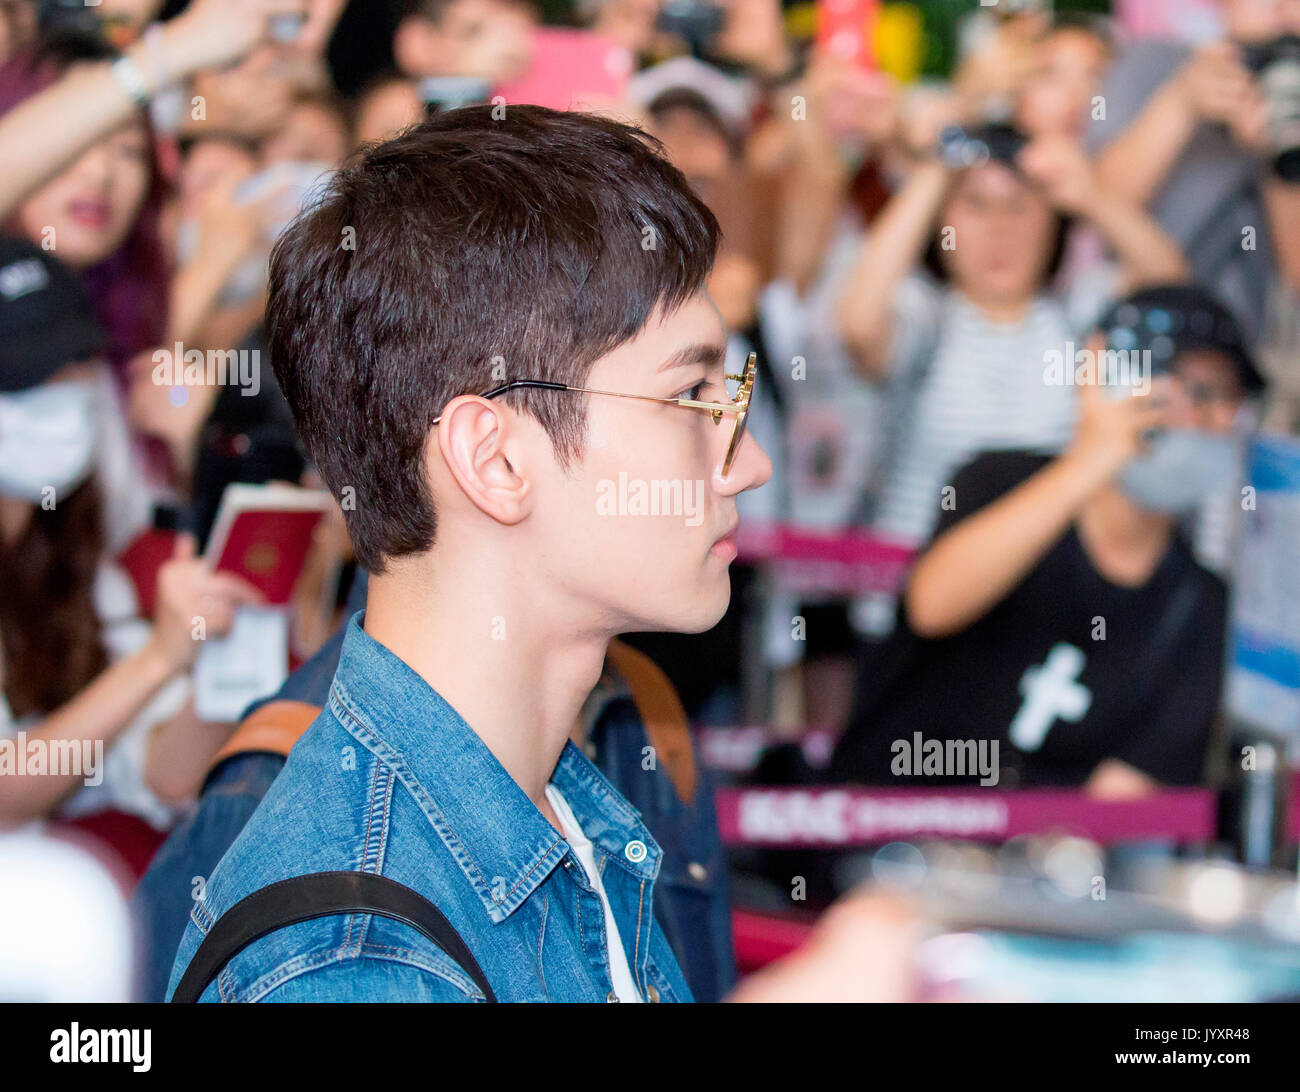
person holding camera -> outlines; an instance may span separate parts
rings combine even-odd
[[[1030,446],[1058,450],[1069,441],[1076,408],[1070,389],[1041,381],[1045,355],[1087,331],[1109,298],[1139,284],[1181,280],[1187,269],[1179,248],[1140,208],[1100,185],[1077,143],[1058,133],[1030,139],[1010,125],[945,128],[937,148],[917,149],[919,162],[873,224],[839,300],[839,327],[859,372],[870,381],[887,385],[897,408],[895,429],[871,521],[879,534],[911,544],[925,540],[950,475],[981,448]],[[1070,225],[1080,220],[1096,228],[1119,260],[1075,281],[1067,294],[1052,290]]]
[[[1143,793],[1158,783],[1196,785],[1201,777],[1218,710],[1225,635],[1225,588],[1221,579],[1199,564],[1179,532],[1180,521],[1208,495],[1233,483],[1249,398],[1264,387],[1233,316],[1199,286],[1169,285],[1140,290],[1111,308],[1083,350],[1062,364],[1073,380],[1066,389],[1079,400],[1079,420],[1071,444],[1057,457],[1025,450],[986,450],[955,474],[953,502],[939,513],[936,533],[911,572],[894,637],[859,677],[855,708],[831,764],[838,779],[906,785],[910,775],[970,782],[971,770],[916,768],[904,746],[916,738],[996,748],[993,776],[979,782],[1000,787],[1081,786],[1108,797]]]
[[[1184,248],[1195,279],[1213,289],[1240,318],[1247,339],[1255,344],[1264,334],[1271,290],[1278,280],[1293,293],[1300,285],[1300,7],[1291,0],[1221,0],[1219,8],[1226,37],[1193,50],[1179,43],[1148,38],[1131,44],[1115,61],[1103,90],[1104,116],[1094,120],[1088,146],[1097,156],[1097,175],[1109,188],[1150,209],[1162,227]]]

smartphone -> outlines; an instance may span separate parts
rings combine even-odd
[[[656,19],[656,30],[684,39],[694,57],[708,56],[712,51],[713,44],[725,25],[726,12],[723,7],[708,0],[665,0]]]
[[[419,81],[418,92],[424,104],[426,113],[432,115],[441,111],[486,102],[491,95],[491,84],[485,79],[474,77],[427,77]]]
[[[562,28],[541,27],[534,29],[532,62],[522,76],[495,89],[509,103],[529,103],[561,110],[580,109],[587,105],[623,101],[635,63],[631,53],[617,42],[595,32]]]
[[[818,48],[829,55],[865,70],[874,71],[879,67],[874,42],[877,18],[879,14],[879,0],[816,0],[817,26],[816,43]]]
[[[233,191],[233,199],[239,204],[252,204],[272,194],[279,194],[274,215],[267,227],[267,241],[273,241],[300,211],[314,204],[323,194],[333,170],[329,163],[304,163],[282,162],[263,169],[238,184]]]

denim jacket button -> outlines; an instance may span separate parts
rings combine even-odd
[[[706,881],[708,877],[708,869],[700,863],[692,861],[687,865],[687,871],[691,878],[697,882],[702,883]]]
[[[606,1001],[608,1003],[618,1003],[619,999],[616,992],[612,990],[607,994]]]
[[[651,1003],[656,1003],[660,1002],[660,993],[654,985],[649,985],[647,988],[647,995]]]
[[[639,863],[647,858],[648,851],[647,847],[643,841],[639,840],[632,840],[625,847],[625,855],[628,860],[633,863]]]

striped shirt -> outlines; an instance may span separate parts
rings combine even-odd
[[[890,359],[891,395],[899,408],[872,524],[880,535],[918,545],[930,535],[942,503],[961,503],[945,491],[958,470],[981,451],[1014,448],[1056,453],[1063,449],[1072,436],[1076,413],[1075,386],[1046,379],[1048,353],[1054,351],[1072,360],[1071,342],[1079,349],[1115,281],[1113,266],[1079,278],[1068,299],[1045,292],[1034,299],[1020,322],[994,323],[959,291],[913,276],[896,293]]]

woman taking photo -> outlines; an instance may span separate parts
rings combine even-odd
[[[1065,351],[1070,340],[1081,339],[1109,299],[1143,283],[1184,280],[1187,268],[1179,249],[1143,211],[1103,190],[1076,142],[1057,134],[1030,141],[1008,125],[949,128],[937,149],[927,149],[872,227],[841,298],[839,323],[858,370],[871,381],[889,384],[898,409],[896,430],[872,521],[880,534],[915,545],[927,537],[953,473],[979,450],[1014,447],[1059,450],[1071,437],[1076,408],[1073,388],[1045,379],[1046,353]],[[1074,219],[1093,225],[1114,253],[1116,264],[1077,280],[1066,295],[1051,286]]]
[[[196,0],[182,16],[150,27],[139,40],[120,54],[100,38],[66,34],[39,42],[9,58],[0,69],[0,158],[9,166],[0,180],[0,221],[6,234],[21,236],[50,250],[81,277],[108,338],[106,352],[121,390],[131,384],[133,425],[166,444],[166,476],[185,484],[196,438],[216,391],[200,387],[179,404],[142,396],[135,361],[159,346],[202,341],[222,289],[253,243],[259,210],[237,206],[229,197],[237,178],[222,187],[202,226],[196,251],[172,275],[163,238],[162,212],[170,187],[160,167],[148,109],[153,96],[163,88],[180,83],[203,68],[234,62],[268,39],[273,17],[301,15],[308,6],[301,0]]]
[[[6,577],[0,612],[0,756],[0,825],[19,823],[58,812],[66,817],[115,808],[162,826],[168,818],[167,806],[194,792],[206,763],[228,735],[229,726],[202,725],[186,701],[185,677],[203,638],[227,632],[237,604],[257,601],[256,591],[230,574],[212,573],[186,541],[159,572],[154,625],[141,620],[132,583],[108,558],[105,516],[95,470],[105,418],[98,402],[101,336],[77,279],[46,253],[22,240],[0,239],[0,570]],[[33,754],[45,757],[39,766],[26,760]]]

